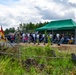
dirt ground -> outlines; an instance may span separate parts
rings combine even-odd
[[[72,44],[60,44],[60,46],[56,45],[58,44],[54,44],[49,46],[57,49],[61,51],[71,51],[69,52],[73,53],[71,52],[76,53],[76,45]],[[44,46],[44,43],[41,43],[38,45],[38,43],[35,44],[33,43],[28,44],[30,43],[20,43],[20,45],[25,46],[30,46],[30,45],[34,46],[42,46],[43,47],[47,45],[46,43]]]

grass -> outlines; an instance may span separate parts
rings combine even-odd
[[[0,58],[0,75],[21,75],[25,73],[24,69],[19,65],[18,61],[14,60],[16,61],[12,61],[12,59],[8,57],[2,58],[1,56]]]
[[[5,56],[1,55],[0,58],[0,75],[74,75],[76,74],[76,70],[75,66],[76,67],[75,63],[72,62],[70,53],[60,52],[56,49],[54,50],[56,54],[57,57],[67,57],[65,58],[47,58],[50,57],[54,57],[54,55],[52,53],[53,48],[50,47],[49,44],[48,45],[44,47],[38,46],[19,46],[19,52],[22,53],[19,58],[14,56],[15,57],[11,56],[7,56],[3,55]],[[27,59],[33,60],[33,61],[26,63]],[[9,53],[11,52],[11,49],[9,49]],[[7,53],[8,51],[8,50],[6,51]]]

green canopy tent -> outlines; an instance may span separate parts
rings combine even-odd
[[[75,29],[76,28],[76,24],[73,20],[69,19],[64,20],[52,21],[44,26],[36,29],[36,31],[49,30],[62,30],[71,29]]]
[[[71,19],[65,19],[67,20],[62,20],[52,21],[47,24],[44,26],[36,29],[36,31],[51,30],[53,31],[56,30],[71,30],[71,29],[75,30],[75,39],[76,37],[76,23]]]

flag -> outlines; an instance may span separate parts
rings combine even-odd
[[[1,30],[2,38],[4,38],[4,32],[2,27],[1,25]]]
[[[1,39],[5,41],[6,41],[4,34],[4,32],[2,27],[1,25],[0,36],[1,34]]]

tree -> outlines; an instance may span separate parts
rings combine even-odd
[[[9,34],[10,32],[13,33],[15,32],[15,28],[13,27],[11,28],[7,29],[9,28],[5,29],[4,34],[5,32],[5,35]]]

